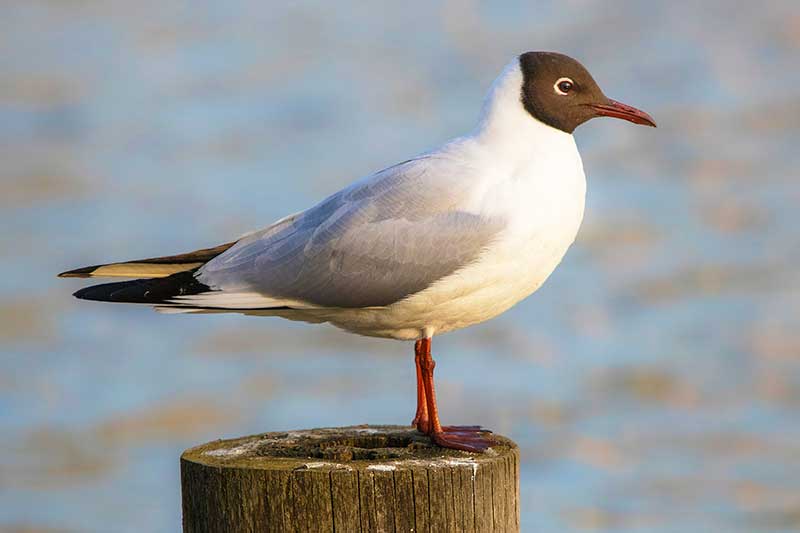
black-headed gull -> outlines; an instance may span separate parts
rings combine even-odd
[[[558,53],[528,52],[512,59],[491,87],[475,130],[438,148],[361,179],[305,211],[286,217],[263,229],[223,245],[186,254],[87,267],[63,273],[63,277],[123,277],[139,279],[86,287],[74,295],[87,300],[148,304],[168,313],[237,312],[333,325],[363,335],[416,341],[417,409],[413,424],[440,446],[480,452],[492,444],[491,436],[476,426],[442,427],[435,402],[431,340],[432,336],[492,319],[535,291],[555,269],[576,236],[584,211],[585,175],[572,132],[579,125],[599,115],[621,118],[634,123],[655,126],[653,119],[644,112],[607,98],[587,70],[578,61]]]

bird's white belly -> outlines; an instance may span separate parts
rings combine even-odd
[[[557,267],[576,235],[578,223],[566,228],[560,228],[557,235],[552,233],[546,238],[533,236],[528,242],[520,242],[518,246],[506,242],[502,250],[495,250],[483,260],[464,270],[461,274],[447,278],[439,285],[433,287],[428,298],[427,327],[436,333],[442,333],[488,320],[502,313],[537,290]],[[425,295],[419,295],[419,302],[408,302],[409,307],[416,303],[421,307],[425,305]],[[422,308],[414,310],[422,313]]]
[[[560,181],[529,184],[521,190],[507,190],[507,201],[520,204],[511,211],[517,214],[507,228],[476,262],[440,280],[421,292],[385,308],[355,310],[351,313],[339,313],[326,319],[337,326],[360,334],[408,340],[450,331],[485,321],[502,313],[538,289],[555,269],[574,240],[583,217],[585,192],[585,181],[579,159],[574,171]]]

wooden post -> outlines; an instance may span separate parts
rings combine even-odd
[[[428,438],[405,426],[355,426],[272,433],[212,442],[184,451],[181,458],[183,529],[185,533],[325,532],[348,533],[363,532],[438,532],[515,533],[519,531],[519,450],[511,440],[496,435],[498,445],[481,454],[442,449],[431,444]]]

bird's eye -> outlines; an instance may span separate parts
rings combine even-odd
[[[562,95],[566,95],[573,90],[574,86],[574,82],[569,78],[564,77],[557,80],[554,87],[556,93]]]

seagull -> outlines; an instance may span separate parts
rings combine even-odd
[[[415,342],[417,409],[412,425],[442,447],[481,453],[494,444],[491,433],[480,426],[442,426],[437,407],[431,346],[433,336],[493,319],[538,289],[555,269],[576,237],[584,212],[586,184],[582,162],[572,134],[577,127],[595,117],[612,117],[655,128],[656,124],[649,114],[606,97],[587,69],[575,59],[558,53],[533,51],[516,56],[493,83],[473,131],[422,154],[362,178],[306,210],[280,219],[267,227],[221,245],[184,254],[97,265],[64,272],[59,277],[118,277],[135,279],[89,286],[73,294],[83,300],[146,304],[163,313],[237,313],[332,325],[356,334]]]

